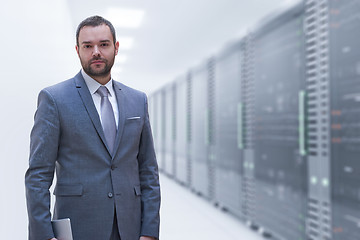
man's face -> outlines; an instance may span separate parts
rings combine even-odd
[[[107,25],[103,24],[95,27],[90,26],[86,26],[81,29],[79,35],[79,46],[76,46],[76,49],[81,62],[82,67],[87,74],[92,77],[105,77],[110,76],[110,72],[112,67],[114,63],[114,59],[118,52],[119,43],[117,41],[114,46],[113,38],[110,29]]]

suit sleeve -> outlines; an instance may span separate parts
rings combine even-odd
[[[60,132],[60,126],[58,113],[55,101],[48,91],[42,90],[39,95],[38,100],[38,105],[34,120],[34,125],[30,137],[30,146],[29,167],[25,175],[25,181],[27,205],[29,221],[29,240],[44,240],[53,238],[54,236],[51,224],[50,201],[50,194],[49,189],[52,183],[57,155]]]
[[[148,113],[147,98],[144,93],[145,105],[145,120],[144,125],[141,136],[140,146],[138,158],[139,164],[139,169],[141,188],[142,193],[141,197],[142,207],[142,219],[141,236],[150,236],[159,239],[159,232],[160,218],[159,214],[160,204],[160,190],[158,170],[153,141],[151,129],[149,119]]]

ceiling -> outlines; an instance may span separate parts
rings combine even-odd
[[[122,71],[112,75],[115,79],[147,93],[151,93],[160,87],[173,80],[208,57],[220,51],[226,43],[240,37],[264,17],[292,1],[286,0],[210,0],[133,0],[104,0],[100,1],[86,0],[68,0],[67,4],[70,11],[71,19],[75,32],[77,25],[85,18],[92,15],[100,15],[112,21],[107,15],[108,8],[138,9],[145,11],[141,26],[135,29],[121,28],[116,28],[118,37],[131,37],[135,40],[131,49],[120,51],[128,58],[125,62],[120,64]]]

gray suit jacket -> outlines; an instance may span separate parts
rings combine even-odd
[[[119,111],[119,121],[114,153],[109,153],[98,114],[89,91],[80,72],[73,78],[42,90],[39,95],[38,104],[31,136],[29,166],[25,176],[26,194],[29,219],[29,240],[45,240],[53,237],[49,207],[50,201],[49,189],[56,171],[57,181],[54,192],[56,199],[54,214],[54,219],[71,218],[74,240],[106,240],[110,238],[113,223],[115,206],[116,209],[119,231],[122,240],[138,240],[141,235],[152,236],[158,238],[159,226],[160,191],[157,166],[147,108],[147,99],[145,94],[114,81],[114,88],[117,99]]]

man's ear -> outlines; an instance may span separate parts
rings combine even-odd
[[[79,57],[79,48],[76,44],[75,47],[75,48],[78,55]]]
[[[115,55],[119,54],[118,53],[119,46],[119,42],[117,41],[115,44]]]

